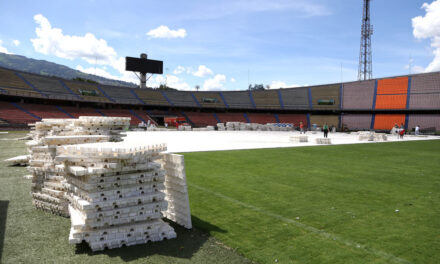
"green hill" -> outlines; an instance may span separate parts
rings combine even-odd
[[[72,69],[66,66],[51,62],[43,60],[39,60],[28,58],[24,56],[0,53],[0,67],[2,67],[20,71],[38,74],[48,76],[53,76],[66,79],[70,79],[79,78],[91,80],[101,84],[117,86],[138,87],[137,85],[133,83],[110,79],[90,74],[84,73],[80,71]]]

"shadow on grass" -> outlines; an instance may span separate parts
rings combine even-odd
[[[6,228],[6,223],[7,213],[9,201],[0,201],[0,264],[2,259],[2,254],[3,250],[4,240]]]
[[[226,231],[218,227],[204,221],[192,215],[193,226],[196,226],[204,231],[201,231],[195,228],[189,230],[171,222],[170,225],[176,230],[177,238],[173,239],[133,246],[119,248],[115,249],[94,252],[93,253],[87,243],[77,244],[75,253],[80,254],[97,255],[104,254],[110,257],[119,257],[124,261],[132,261],[140,258],[144,258],[155,255],[171,256],[172,257],[190,259],[203,246],[210,236],[210,232],[218,232],[225,233]]]

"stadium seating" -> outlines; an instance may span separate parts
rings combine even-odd
[[[104,85],[99,85],[99,89],[100,87],[106,94],[108,96],[113,100],[118,103],[125,104],[140,104],[140,103],[130,90],[131,88],[124,87],[120,87]]]
[[[22,104],[15,104],[19,107],[14,106],[14,104],[8,102],[0,101],[0,118],[10,123],[11,124],[24,124],[33,123],[40,120],[40,119],[36,117],[25,111]]]
[[[433,93],[419,94],[415,94],[411,93],[410,96],[410,100],[409,109],[440,109],[440,93]]]
[[[340,107],[340,89],[341,85],[339,84],[335,84],[333,85],[327,85],[311,87],[312,101],[312,105],[313,109],[339,109]],[[323,104],[323,101],[331,101],[334,103],[332,104]]]
[[[279,109],[281,108],[279,99],[278,94],[278,90],[262,90],[260,91],[252,91],[251,93],[257,109]]]
[[[308,126],[307,121],[307,116],[304,114],[278,114],[278,118],[280,123],[289,123],[294,124],[295,127],[299,127],[300,122],[303,122],[304,127],[306,127]]]
[[[370,130],[372,117],[372,114],[348,114],[342,116],[342,121],[343,127],[348,129],[349,130]]]
[[[131,110],[129,111],[133,113],[133,114],[138,116],[139,118],[143,119],[144,122],[147,123],[149,119],[151,121],[149,122],[156,124],[157,126],[157,123],[148,115],[146,111],[142,110]]]
[[[62,99],[69,100],[78,100],[78,98],[74,95],[60,83],[57,79],[53,78],[45,77],[37,75],[25,73],[21,73],[19,74],[35,87],[50,98]]]
[[[408,86],[408,77],[397,77],[395,78],[391,78],[378,80],[377,88],[376,105],[376,109],[406,109]]]
[[[372,109],[374,93],[375,80],[369,80],[367,81],[362,81],[347,83],[343,84],[343,102],[342,109],[349,109],[353,110],[360,109]]]
[[[219,118],[222,123],[231,122],[240,122],[247,123],[247,121],[243,113],[217,113],[218,118]]]
[[[184,91],[164,91],[164,92],[166,96],[171,102],[174,106],[178,106],[197,107],[197,103],[193,97],[190,92]]]
[[[253,106],[250,99],[248,91],[229,91],[225,92],[222,92],[226,102],[230,108],[253,108]]]
[[[6,89],[10,88],[17,89],[32,90],[32,87],[31,87],[25,83],[22,79],[17,76],[14,71],[1,68],[0,69],[0,87]]]
[[[220,122],[218,122],[213,113],[190,112],[188,112],[187,110],[185,113],[187,116],[195,126],[202,127],[209,126],[207,125],[214,126]]]
[[[248,117],[251,123],[267,124],[268,123],[277,123],[277,121],[274,115],[274,114],[256,113],[247,113]]]
[[[284,109],[309,109],[309,105],[308,90],[307,88],[302,87],[300,88],[281,89],[280,91],[282,98],[283,101]]]
[[[61,106],[60,106],[61,110],[62,108],[63,110],[76,118],[77,118],[80,116],[102,116],[96,110],[92,108],[82,107]]]
[[[399,127],[401,124],[405,124],[405,115],[403,114],[376,114],[375,116],[374,129],[383,130],[391,130],[396,123]]]
[[[70,116],[53,105],[35,104],[22,104],[22,107],[27,110],[31,113],[42,118],[71,118],[71,116]]]
[[[192,94],[195,96],[199,104],[203,107],[223,108],[227,107],[226,106],[223,100],[218,92],[193,92]]]
[[[410,114],[408,120],[408,129],[411,130],[416,126],[419,125],[421,129],[435,127],[437,131],[440,130],[440,114]]]
[[[96,102],[111,103],[111,100],[110,100],[103,95],[99,90],[95,84],[90,84],[82,82],[76,81],[63,81],[63,83],[82,99],[86,101]],[[81,94],[80,90],[92,93],[96,94],[94,95],[86,95],[85,93]]]
[[[424,74],[412,76],[411,81],[410,102],[409,109],[440,109],[440,74],[436,73],[428,73]]]
[[[145,104],[150,105],[162,105],[171,106],[166,99],[162,94],[160,90],[148,89],[133,89],[133,90],[137,95]]]
[[[329,127],[333,126],[338,127],[339,127],[339,116],[337,115],[311,115],[310,118],[310,123],[313,124],[317,124],[318,127],[322,127],[326,122]]]

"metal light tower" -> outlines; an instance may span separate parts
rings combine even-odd
[[[359,54],[358,80],[368,80],[372,78],[372,55],[371,40],[371,36],[373,33],[373,27],[370,23],[370,0],[363,0],[363,11],[361,31],[360,56]]]

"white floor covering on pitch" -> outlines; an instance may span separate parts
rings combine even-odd
[[[306,133],[309,142],[305,143],[294,143],[289,140],[290,136],[300,135],[298,131],[293,132],[277,131],[175,131],[172,130],[168,131],[137,131],[127,132],[127,136],[123,141],[131,143],[148,144],[167,143],[169,152],[177,153],[182,152],[215,151],[226,150],[253,149],[308,146],[318,146],[315,142],[315,138],[323,138],[323,133],[318,131],[315,135],[311,132]],[[341,144],[373,143],[375,142],[361,141],[358,140],[358,135],[343,133],[329,133],[332,145]],[[405,135],[404,139],[399,139],[393,135],[388,135],[388,142],[440,139],[438,136],[417,136]]]

